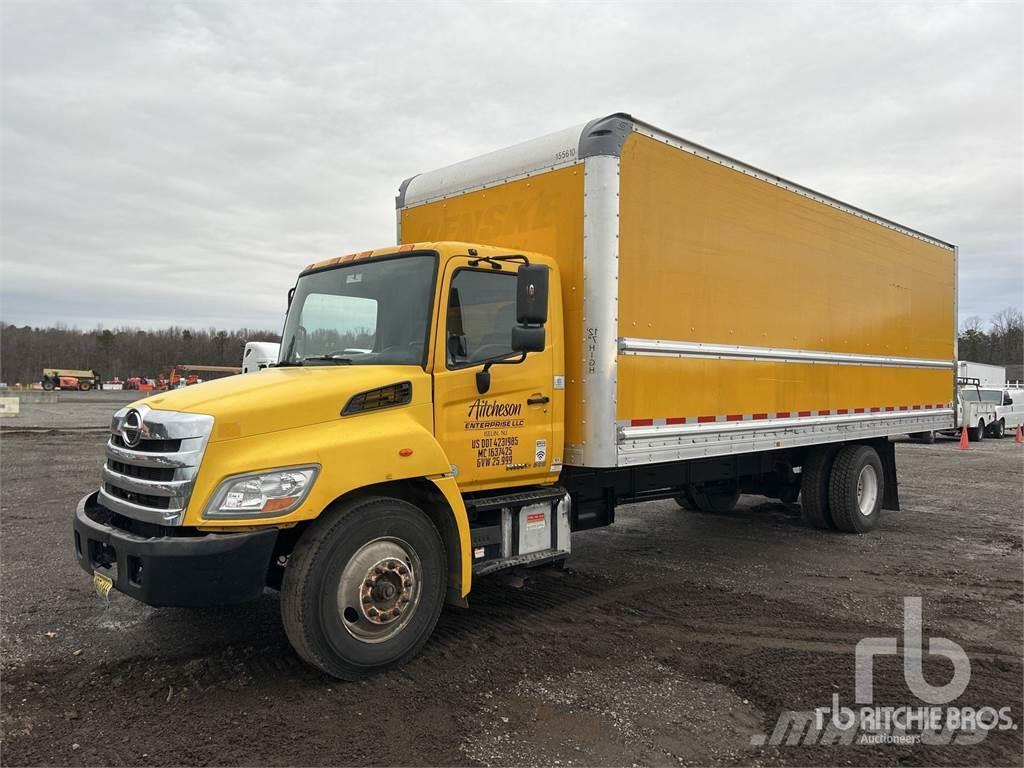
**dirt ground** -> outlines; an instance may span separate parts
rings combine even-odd
[[[65,430],[77,430],[93,428],[104,428],[109,426],[111,414],[121,406],[139,399],[139,391],[101,391],[93,390],[88,392],[64,391],[46,394],[55,397],[56,402],[32,402],[29,397],[21,398],[19,415],[5,417],[0,424],[1,429],[34,431],[57,428]],[[5,390],[4,395],[18,397],[18,390]]]
[[[478,582],[468,610],[447,608],[423,653],[403,669],[356,684],[341,684],[305,667],[292,653],[279,623],[277,594],[231,610],[151,609],[114,592],[108,603],[97,596],[72,555],[71,516],[77,499],[98,484],[104,437],[86,432],[12,433],[2,435],[2,765],[830,765],[1021,765],[1022,729],[993,733],[976,745],[765,746],[782,712],[854,702],[854,648],[865,637],[902,636],[904,596],[922,597],[925,639],[943,636],[963,646],[971,661],[971,682],[955,706],[1010,706],[1015,723],[1022,723],[1022,539],[1024,447],[989,439],[963,453],[948,439],[929,446],[902,441],[897,448],[904,511],[887,513],[880,531],[864,536],[823,533],[801,525],[798,507],[745,496],[736,512],[718,516],[684,512],[668,501],[621,508],[615,526],[574,535],[574,554],[565,571],[547,569]],[[875,704],[923,706],[908,689],[899,658],[876,661]],[[953,666],[929,655],[924,672],[934,686],[949,680]]]

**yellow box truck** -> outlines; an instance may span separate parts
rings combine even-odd
[[[445,602],[466,606],[474,579],[496,571],[562,561],[571,551],[571,532],[611,524],[618,504],[666,498],[707,514],[728,512],[742,492],[801,502],[808,525],[858,534],[876,529],[882,509],[899,509],[892,436],[954,427],[956,247],[677,137],[620,113],[404,181],[397,196],[398,244],[308,264],[291,290],[278,363],[257,376],[229,378],[146,398],[114,414],[100,489],[81,499],[73,522],[76,555],[102,594],[114,588],[154,606],[219,605],[255,599],[268,587],[279,589],[283,624],[298,655],[331,675],[350,680],[409,659],[427,639]]]

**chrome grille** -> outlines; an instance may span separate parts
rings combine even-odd
[[[106,447],[107,460],[103,470],[103,478],[99,493],[99,502],[112,511],[135,520],[163,525],[181,525],[214,421],[212,416],[155,410],[141,404],[134,409],[127,408],[117,412],[112,419],[111,436]],[[133,411],[129,430],[125,426],[126,417]]]

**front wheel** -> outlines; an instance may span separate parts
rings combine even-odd
[[[79,390],[84,392],[88,391],[92,388],[92,384],[89,382],[79,382]]]
[[[1002,418],[991,426],[991,436],[996,439],[1002,439],[1006,433],[1005,421]]]
[[[348,502],[324,514],[302,536],[288,561],[281,590],[281,610],[285,631],[293,647],[304,660],[337,679],[358,680],[375,671],[403,664],[418,652],[430,636],[442,609],[446,587],[447,571],[443,542],[436,528],[422,510],[400,499],[374,497]]]
[[[54,390],[55,386],[54,382],[50,379],[44,379],[42,382],[42,388],[46,391],[50,391]]]

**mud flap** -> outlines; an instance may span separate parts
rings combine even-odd
[[[888,439],[876,441],[873,446],[878,454],[882,464],[884,479],[884,487],[881,508],[887,510],[900,511],[900,506],[898,492],[898,480],[895,456],[895,444]]]

